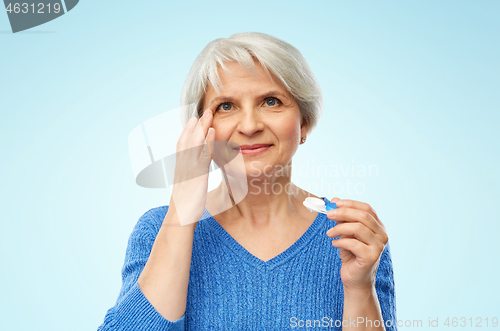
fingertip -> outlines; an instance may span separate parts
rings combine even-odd
[[[207,138],[212,138],[209,140],[213,140],[214,134],[215,136],[215,131],[213,127],[210,127],[208,130],[207,134]]]
[[[188,125],[192,126],[196,124],[198,121],[198,119],[195,115],[191,117],[187,124]]]
[[[331,219],[334,219],[337,215],[337,210],[335,209],[331,209],[327,211],[327,217]]]
[[[211,108],[208,108],[204,111],[203,116],[203,117],[207,116],[211,115],[209,116],[213,115],[213,112]]]

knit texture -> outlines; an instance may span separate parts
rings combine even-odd
[[[176,321],[168,320],[158,313],[143,294],[137,283],[138,278],[144,267],[168,209],[168,205],[148,210],[139,220],[129,239],[122,275],[123,284],[115,306],[109,309],[99,330],[146,330],[150,331],[205,330],[288,330],[304,329],[340,330],[343,312],[343,287],[340,276],[341,262],[338,249],[333,246],[326,232],[336,224],[319,212],[313,223],[299,239],[281,254],[265,262],[251,254],[226,232],[224,228],[211,216],[198,222],[194,235],[186,311],[183,317]],[[397,330],[395,294],[391,256],[388,244],[382,254],[376,277],[376,289],[387,330]]]

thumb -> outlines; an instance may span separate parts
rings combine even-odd
[[[339,198],[335,197],[331,199],[330,202],[336,203],[336,202],[340,200]]]

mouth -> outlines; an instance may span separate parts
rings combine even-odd
[[[263,153],[269,149],[274,144],[255,144],[253,145],[242,145],[238,148],[240,149],[235,149],[242,153],[244,155],[258,155]]]

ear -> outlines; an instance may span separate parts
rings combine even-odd
[[[301,137],[307,137],[307,134],[309,126],[306,120],[303,117],[301,124],[300,131],[301,129]]]

